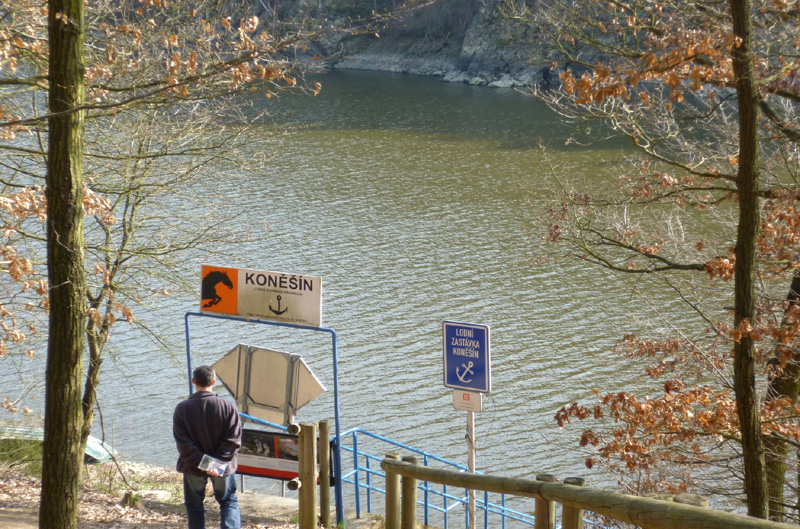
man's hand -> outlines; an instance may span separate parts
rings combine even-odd
[[[218,477],[222,475],[215,469],[210,469],[212,470],[207,470],[204,472],[208,475],[212,477]]]

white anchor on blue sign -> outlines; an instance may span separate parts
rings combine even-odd
[[[460,381],[464,383],[468,383],[472,381],[472,379],[464,379],[469,374],[475,374],[472,369],[473,365],[474,365],[472,361],[469,361],[468,366],[462,363],[462,367],[464,367],[464,372],[460,374],[458,366],[456,369],[456,374]]]
[[[491,393],[490,353],[489,327],[484,325],[445,321],[442,325],[443,337],[443,381],[445,387],[481,393]]]

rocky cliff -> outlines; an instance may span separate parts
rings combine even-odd
[[[296,0],[283,7],[294,13],[314,14],[341,21],[348,17],[363,15],[370,8],[395,8],[397,14],[375,32],[315,42],[322,56],[332,57],[328,63],[331,68],[364,69],[438,76],[446,81],[501,87],[518,86],[541,81],[550,59],[545,41],[540,31],[522,19],[508,16],[509,0],[437,0],[422,4],[399,0],[346,1],[342,0]],[[516,4],[528,5],[523,9],[532,10],[536,0],[516,0]]]

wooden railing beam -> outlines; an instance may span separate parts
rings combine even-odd
[[[565,505],[562,509],[562,529],[583,529],[583,516],[585,510]],[[564,479],[564,484],[566,484],[581,487],[585,485],[585,479],[578,477],[569,477]]]
[[[554,501],[542,497],[535,500],[535,529],[555,529],[555,501]],[[537,474],[536,480],[544,482],[558,482],[557,478],[553,475],[549,474]]]
[[[318,422],[319,430],[318,443],[319,477],[319,521],[321,526],[327,529],[331,528],[331,511],[330,484],[331,468],[329,439],[330,435],[329,430],[329,423],[326,419]]]
[[[400,529],[400,515],[401,511],[400,496],[400,476],[395,473],[387,473],[385,478],[386,492],[386,498],[385,529]],[[400,461],[400,456],[396,453],[387,453],[384,457],[396,461]]]
[[[316,423],[304,423],[300,424],[300,430],[298,442],[299,458],[299,478],[301,485],[298,499],[299,503],[299,529],[317,529],[317,427]]]
[[[401,506],[401,529],[416,529],[417,491],[417,479],[409,475],[402,475],[401,491],[402,495]],[[418,467],[417,458],[413,456],[404,456],[401,463],[414,467]]]
[[[551,500],[576,509],[581,509],[648,529],[729,529],[733,527],[740,529],[797,529],[796,526],[683,504],[627,495],[565,484],[481,474],[472,474],[422,466],[406,461],[395,461],[384,459],[380,467],[387,473],[396,473],[403,477],[404,497],[406,478],[462,488]],[[402,529],[407,529],[404,521]],[[405,496],[403,502],[405,508]]]

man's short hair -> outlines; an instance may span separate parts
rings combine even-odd
[[[212,367],[206,365],[202,365],[193,370],[193,375],[194,381],[197,386],[202,387],[208,387],[212,386],[215,380],[215,372]]]

